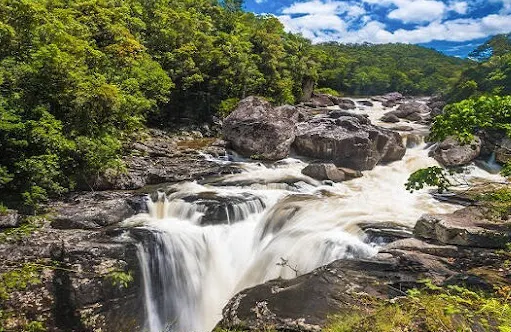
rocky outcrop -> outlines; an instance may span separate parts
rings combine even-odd
[[[387,113],[382,117],[381,121],[386,122],[397,122],[401,119],[405,119],[411,121],[419,121],[423,119],[422,115],[426,114],[430,111],[427,105],[414,101],[413,102],[409,102],[401,104],[396,110]]]
[[[301,172],[301,173],[305,175],[321,181],[326,180],[330,180],[336,182],[341,182],[345,180],[346,176],[344,172],[333,164],[323,163],[314,163],[305,167]]]
[[[334,118],[330,117],[315,118],[307,122],[297,124],[296,138],[293,147],[299,155],[314,158],[331,161],[337,166],[346,167],[358,170],[366,170],[371,169],[380,162],[388,162],[401,159],[404,155],[406,150],[402,143],[401,137],[398,133],[371,125],[367,118],[346,113],[335,113]]]
[[[291,145],[295,137],[295,133],[294,122],[289,118],[281,116],[282,112],[274,113],[274,109],[268,102],[261,98],[257,97],[248,97],[240,102],[235,110],[224,120],[223,129],[224,138],[230,142],[233,149],[239,153],[247,157],[256,156],[261,159],[272,160],[277,160],[287,157],[290,151]]]
[[[52,227],[60,229],[96,229],[116,224],[138,213],[147,211],[144,202],[145,198],[141,196],[137,199],[128,194],[103,192],[98,193],[90,193],[82,195],[76,195],[70,198],[65,202],[58,203],[54,206],[56,212],[52,222]]]
[[[2,299],[1,307],[6,318],[3,328],[12,331],[23,331],[28,318],[39,321],[49,331],[63,332],[68,331],[135,331],[142,330],[144,321],[143,295],[140,283],[141,275],[139,270],[135,244],[130,240],[118,238],[115,234],[109,235],[105,232],[84,230],[56,230],[43,226],[32,234],[20,240],[8,240],[0,243],[0,273],[4,273],[22,268],[35,271],[26,284],[8,292],[6,299]],[[115,273],[121,272],[132,275],[133,280],[123,285],[115,278]],[[22,272],[20,278],[29,278],[28,272]]]
[[[403,295],[406,290],[417,285],[417,279],[426,278],[441,280],[455,274],[439,262],[435,264],[433,258],[425,254],[406,255],[405,251],[391,250],[374,260],[339,260],[319,268],[308,274],[289,280],[277,279],[243,291],[234,296],[225,307],[223,311],[223,318],[217,326],[221,328],[235,328],[241,331],[271,329],[282,331],[320,331],[328,324],[330,316],[350,313],[354,307],[366,307],[365,296],[380,299],[386,299]]]
[[[509,225],[488,220],[485,216],[483,211],[475,207],[468,207],[448,215],[424,215],[418,220],[414,230],[416,236],[421,238],[432,239],[441,243],[448,244],[471,247],[488,248],[505,248],[507,243],[511,242],[511,229]]]
[[[336,105],[343,110],[348,110],[357,108],[356,107],[356,105],[354,101],[350,99],[344,98],[333,97],[332,100],[334,103]]]
[[[143,140],[133,143],[129,148],[131,153],[122,158],[127,170],[121,172],[117,172],[109,170],[97,176],[87,179],[78,185],[80,190],[129,190],[138,189],[148,185],[170,182],[200,180],[207,177],[240,172],[234,167],[221,164],[206,158],[204,153],[216,155],[226,155],[226,148],[219,140],[208,138],[201,138],[199,134],[195,135],[172,137],[160,130],[149,130],[149,136]]]
[[[262,212],[265,207],[265,203],[261,198],[249,193],[243,193],[228,195],[219,195],[214,192],[203,192],[189,195],[178,198],[182,201],[194,205],[196,209],[188,209],[188,211],[200,212],[201,216],[198,221],[201,226],[227,224],[232,224],[246,219],[249,215]],[[193,216],[186,216],[191,218]]]
[[[400,122],[400,119],[397,117],[398,116],[390,112],[385,114],[384,114],[380,120],[381,121],[387,123],[395,123]]]
[[[0,229],[4,228],[8,228],[17,227],[21,224],[22,220],[21,217],[16,210],[8,210],[4,213],[0,212]]]
[[[310,100],[304,103],[307,106],[315,108],[319,107],[323,107],[334,106],[334,102],[332,101],[331,96],[324,94],[313,93],[313,94]]]
[[[445,166],[456,166],[465,165],[469,163],[478,157],[480,153],[481,149],[481,141],[477,136],[472,143],[468,144],[462,144],[457,140],[453,137],[450,137],[445,140],[437,145],[431,153],[434,158],[441,164]]]

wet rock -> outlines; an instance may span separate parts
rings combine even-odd
[[[403,239],[409,238],[413,236],[413,229],[407,226],[392,222],[378,222],[374,223],[361,223],[357,225],[366,235],[369,242],[381,244],[390,243],[398,240]]]
[[[508,225],[487,220],[482,210],[475,207],[467,207],[452,214],[444,215],[424,215],[418,220],[413,232],[417,237],[436,240],[441,243],[464,246],[486,248],[505,248],[507,243],[511,241],[511,229]]]
[[[305,102],[305,105],[311,107],[323,107],[334,106],[334,102],[331,99],[329,95],[323,94],[319,94],[313,93],[312,98],[307,102]]]
[[[257,97],[248,97],[240,102],[235,111],[230,114],[224,121],[223,130],[224,138],[230,142],[233,149],[244,156],[249,157],[255,155],[260,159],[275,160],[281,159],[287,157],[290,151],[290,147],[295,137],[295,133],[294,122],[287,117],[282,117],[282,112],[274,113],[274,109],[268,102],[261,98]]]
[[[401,104],[396,110],[388,112],[383,116],[381,120],[385,122],[399,122],[395,119],[406,119],[410,121],[421,121],[422,119],[421,114],[424,114],[430,111],[425,104],[413,101],[415,102],[409,102]]]
[[[196,211],[202,214],[199,220],[199,224],[203,226],[209,225],[230,224],[244,220],[250,215],[256,213],[261,213],[265,207],[265,203],[261,198],[249,193],[234,194],[226,196],[218,194],[214,192],[202,192],[204,193],[195,194],[182,197],[180,199],[197,207]]]
[[[390,129],[398,131],[407,131],[405,132],[413,131],[414,129],[413,127],[405,125],[397,125],[399,126],[395,126],[391,128]]]
[[[390,123],[395,123],[400,122],[400,119],[394,113],[390,112],[385,114],[384,114],[380,120],[383,122]]]
[[[445,166],[456,166],[465,165],[469,163],[478,157],[480,153],[481,149],[481,141],[477,136],[472,143],[463,145],[453,137],[449,137],[438,145],[432,152],[432,156],[441,164]]]
[[[243,331],[253,330],[273,329],[281,331],[319,331],[327,325],[331,316],[351,313],[354,307],[366,307],[363,295],[381,299],[387,299],[405,294],[406,290],[416,286],[419,279],[428,277],[443,280],[453,274],[444,268],[441,262],[434,265],[428,255],[420,254],[405,255],[401,252],[396,251],[380,261],[339,260],[317,269],[312,272],[291,280],[276,279],[243,291],[234,296],[223,309],[223,318],[217,326],[221,328],[236,328]]]
[[[361,100],[357,101],[358,104],[369,107],[375,106],[374,105],[371,101],[367,100]]]
[[[68,202],[59,204],[56,214],[53,219],[52,223],[52,227],[62,229],[95,229],[116,224],[132,216],[143,209],[143,203],[135,200],[128,200],[128,198],[120,194],[97,193],[93,194],[79,195],[73,198]]]
[[[293,147],[298,154],[308,157],[331,161],[337,166],[351,168],[357,170],[373,169],[376,163],[399,160],[404,156],[406,150],[398,133],[368,124],[369,120],[351,116],[341,116],[337,119],[325,118],[315,118],[309,121],[297,124],[297,134]]]
[[[386,100],[382,102],[382,106],[386,107],[387,108],[391,108],[396,106],[397,104],[398,106],[398,102],[393,100]]]
[[[427,105],[424,104],[416,101],[411,101],[413,102],[407,102],[402,104],[394,111],[397,116],[401,118],[406,118],[415,113],[427,113],[430,111]]]
[[[326,180],[330,180],[336,182],[341,182],[345,180],[346,176],[344,172],[336,167],[334,164],[316,163],[307,166],[300,172],[305,175],[321,181]]]
[[[4,228],[8,228],[17,227],[21,224],[22,220],[21,217],[16,210],[7,210],[5,214],[0,212],[0,229]]]
[[[510,161],[511,161],[511,139],[506,137],[499,142],[498,146],[495,151],[495,157],[497,162],[504,164]]]
[[[344,173],[346,180],[349,180],[362,177],[363,175],[361,171],[356,170],[348,168],[342,167],[338,167],[338,169],[342,171]]]
[[[339,106],[341,109],[346,110],[355,109],[356,107],[356,105],[354,101],[350,99],[344,98],[337,98],[333,99],[334,104]]]
[[[385,100],[394,102],[398,102],[405,98],[403,96],[401,93],[397,92],[390,92],[392,93],[388,93],[383,96],[382,96]]]

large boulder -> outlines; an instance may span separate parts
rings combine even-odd
[[[229,195],[220,195],[214,192],[202,192],[200,193],[187,195],[179,198],[185,202],[194,205],[196,209],[185,209],[185,211],[192,212],[197,212],[201,215],[197,222],[202,226],[225,224],[232,224],[246,219],[249,215],[262,212],[265,207],[265,203],[261,198],[249,193],[233,193]]]
[[[395,123],[400,122],[400,120],[394,113],[390,112],[384,114],[380,120],[381,121],[387,123]]]
[[[102,193],[95,193],[80,195],[72,198],[67,202],[60,202],[54,207],[56,211],[51,225],[55,228],[62,229],[96,229],[116,224],[138,213],[148,211],[143,197],[137,198],[121,193],[112,193],[104,192]]]
[[[395,250],[376,260],[337,260],[312,272],[290,280],[276,279],[243,291],[234,296],[223,309],[223,319],[218,323],[218,328],[231,329],[235,328],[240,331],[260,331],[267,330],[316,332],[327,326],[332,316],[352,313],[355,308],[370,309],[369,298],[375,301],[398,297],[406,294],[406,290],[418,285],[417,280],[427,278],[442,280],[453,275],[441,262],[429,255]]]
[[[349,115],[349,113],[341,114],[335,113],[336,119],[325,117],[315,118],[307,122],[297,124],[296,138],[293,147],[299,155],[333,162],[337,166],[346,167],[358,170],[366,170],[374,168],[380,162],[387,162],[399,160],[404,156],[406,149],[403,145],[401,137],[398,133],[371,125],[367,118],[360,116]]]
[[[255,97],[251,96],[241,101],[235,110],[224,120],[223,127],[224,138],[231,143],[232,148],[237,152],[247,157],[256,156],[259,158],[269,160],[276,160],[284,158],[289,155],[291,145],[295,137],[295,133],[294,122],[288,117],[282,117],[283,111],[274,112],[274,109],[270,103],[259,97]]]
[[[418,220],[414,229],[414,235],[421,238],[430,239],[445,244],[484,248],[505,248],[507,244],[511,241],[511,229],[508,225],[487,220],[485,216],[484,211],[475,207],[467,207],[452,214],[440,215],[424,215]]]
[[[331,99],[333,101],[335,105],[339,106],[340,108],[344,110],[355,109],[356,107],[356,105],[354,101],[350,99],[344,98],[339,98],[335,97]]]
[[[332,100],[331,96],[325,94],[321,94],[313,93],[312,97],[309,101],[305,102],[306,107],[307,106],[314,107],[323,107],[334,106],[334,102]]]
[[[344,172],[336,167],[334,164],[322,163],[314,163],[305,167],[301,172],[301,173],[305,175],[321,181],[326,180],[330,180],[336,182],[341,182],[345,180],[346,176]]]
[[[456,166],[465,165],[469,163],[478,157],[480,153],[481,149],[481,140],[477,137],[474,138],[474,141],[469,144],[462,144],[457,140],[453,137],[448,137],[447,139],[437,145],[435,149],[432,151],[432,155],[438,162],[444,166]]]
[[[385,122],[396,122],[395,119],[406,119],[410,121],[418,121],[422,120],[421,114],[425,114],[429,112],[428,106],[422,103],[417,102],[409,102],[401,104],[396,110],[388,112],[383,116],[381,120]]]

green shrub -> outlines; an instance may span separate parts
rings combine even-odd
[[[340,97],[341,95],[339,92],[333,89],[326,87],[322,87],[324,88],[318,88],[314,90],[315,93],[331,95],[332,96]]]

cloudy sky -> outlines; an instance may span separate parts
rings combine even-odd
[[[511,0],[341,0],[245,0],[245,9],[260,14],[272,14],[278,17],[288,31],[300,33],[314,42],[335,41],[351,43],[369,42],[374,43],[382,43],[397,42],[418,44],[435,48],[447,54],[464,57],[475,47],[494,34],[511,32]]]

